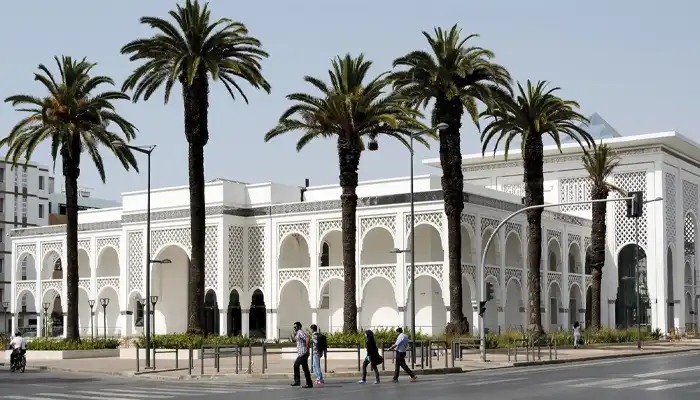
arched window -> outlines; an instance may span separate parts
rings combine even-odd
[[[138,299],[136,303],[136,308],[135,312],[134,325],[136,327],[143,327],[144,325],[144,304],[143,304],[141,299]]]
[[[327,242],[323,242],[321,256],[320,262],[320,266],[325,267],[329,266],[330,250],[329,246]]]
[[[557,258],[555,253],[554,252],[550,252],[549,255],[549,271],[557,271]]]

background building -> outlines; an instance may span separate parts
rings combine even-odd
[[[12,168],[11,164],[0,161],[0,298],[3,304],[10,301],[11,259],[10,255],[12,247],[9,238],[9,231],[14,228],[42,226],[49,224],[65,224],[65,195],[63,191],[55,193],[54,177],[50,176],[49,167],[30,162],[26,167]],[[79,208],[82,210],[117,206],[120,203],[92,198],[89,189],[79,189]],[[22,316],[18,323],[20,328],[36,326],[36,316],[34,312],[28,312],[26,305],[22,304],[17,310]],[[9,332],[11,328],[9,315],[5,315],[0,323],[0,333]],[[22,265],[21,269],[23,276],[26,277],[26,265]],[[10,313],[9,306],[6,312]],[[0,312],[5,312],[3,307]]]

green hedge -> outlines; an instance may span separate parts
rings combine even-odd
[[[202,345],[232,345],[247,346],[252,342],[256,342],[256,339],[251,339],[246,336],[229,337],[213,335],[204,337],[205,336],[190,334],[167,334],[163,335],[154,335],[150,344],[156,348],[169,349],[174,349],[178,348],[183,349],[191,347],[194,348],[201,348]],[[144,336],[135,340],[135,344],[141,347],[145,347]]]
[[[30,352],[31,350],[44,351],[54,351],[77,350],[91,350],[114,349],[118,349],[121,343],[118,339],[84,339],[77,341],[63,339],[37,338],[28,342],[27,348]]]
[[[636,342],[637,338],[637,329],[621,330],[613,330],[604,328],[597,331],[582,331],[582,337],[586,344],[608,344],[629,343]],[[517,331],[506,331],[500,335],[496,334],[490,334],[486,336],[487,348],[492,349],[503,348],[507,348],[510,344],[514,344],[516,339],[530,338],[530,334]],[[548,333],[541,339],[543,344],[553,340],[557,346],[571,346],[574,342],[574,336],[572,331],[557,331]],[[642,330],[641,332],[643,341],[654,340],[660,339],[655,333]]]
[[[246,337],[228,337],[212,335],[205,337],[199,335],[185,334],[166,334],[164,335],[155,335],[151,342],[154,347],[163,349],[188,348],[199,348],[203,345],[232,345],[247,346],[251,344],[261,344],[263,340]],[[637,329],[625,330],[618,330],[602,329],[598,331],[583,331],[582,336],[587,344],[602,344],[631,343],[637,340]],[[357,342],[363,347],[365,346],[365,332],[354,333],[335,332],[333,333],[325,333],[330,348],[354,347]],[[486,340],[488,349],[503,349],[514,343],[516,339],[529,338],[529,334],[518,331],[507,331],[501,334],[488,334]],[[559,346],[569,346],[573,344],[573,332],[569,331],[547,333],[542,339],[546,342],[551,339]],[[374,329],[375,340],[379,343],[394,343],[398,335],[395,329]],[[431,340],[452,342],[454,338],[448,338],[444,336],[431,336],[417,331],[417,339],[422,340]],[[642,330],[642,340],[655,340],[659,338],[655,333]],[[145,347],[144,338],[140,337],[133,342],[141,347]],[[287,344],[293,341],[292,336],[276,343]],[[274,347],[274,343],[268,343],[269,347]],[[469,338],[476,338],[473,336],[465,336]]]

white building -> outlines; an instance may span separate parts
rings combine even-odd
[[[323,331],[341,329],[343,296],[339,186],[308,187],[300,203],[300,188],[271,183],[249,184],[218,179],[207,184],[206,272],[205,277],[208,330],[221,333],[287,337],[294,321],[318,324]],[[613,182],[624,189],[644,191],[646,199],[664,196],[663,202],[649,203],[640,222],[640,245],[645,261],[645,302],[652,326],[665,330],[692,322],[695,307],[694,240],[700,178],[700,147],[675,133],[606,139],[623,157]],[[81,211],[79,233],[79,309],[82,334],[89,334],[94,324],[98,331],[126,336],[140,333],[144,315],[139,301],[144,294],[146,192],[123,193],[121,208]],[[396,178],[364,182],[358,187],[357,280],[358,321],[362,327],[390,327],[409,324],[410,258],[390,253],[393,248],[405,249],[409,242],[409,179]],[[568,329],[574,321],[587,321],[585,310],[592,283],[584,262],[590,239],[590,208],[583,206],[544,212],[543,221],[542,313],[545,329]],[[501,219],[522,206],[522,164],[515,152],[510,158],[465,156],[465,208],[462,219],[462,265],[464,314],[478,328],[476,270],[485,240]],[[186,329],[188,255],[190,250],[188,187],[156,189],[152,194],[152,259],[171,259],[171,264],[153,264],[151,294],[158,296],[155,312],[155,333],[180,332]],[[447,235],[439,176],[416,176],[416,326],[427,334],[442,331],[448,319]],[[13,233],[12,312],[23,301],[60,318],[65,306],[65,275],[53,267],[65,254],[65,226],[16,229]],[[487,253],[486,285],[494,295],[487,305],[485,324],[490,331],[526,326],[527,297],[525,219],[522,214],[506,224]],[[632,324],[634,295],[625,276],[634,276],[629,247],[633,242],[633,222],[626,218],[624,203],[609,204],[608,239],[609,256],[604,271],[602,322],[608,326]],[[546,201],[553,202],[585,199],[590,195],[576,145],[565,145],[563,155],[553,148],[546,149]],[[91,320],[88,300],[110,299],[105,312],[97,305],[97,316]],[[32,274],[22,281],[17,268],[26,259]],[[618,292],[619,280],[629,289]]]

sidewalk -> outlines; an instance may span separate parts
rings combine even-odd
[[[136,360],[124,360],[117,358],[103,358],[47,361],[37,362],[27,367],[51,370],[125,376],[135,376],[154,379],[207,379],[218,378],[238,380],[250,380],[271,379],[282,380],[291,378],[292,360],[284,360],[270,354],[264,375],[262,371],[262,356],[252,356],[252,374],[248,370],[248,356],[243,357],[243,368],[236,373],[235,358],[221,358],[219,372],[215,368],[213,359],[205,359],[202,371],[202,360],[195,360],[190,376],[187,367],[187,361],[181,359],[176,370],[175,360],[156,360],[156,370],[143,370],[144,360],[140,360],[140,371],[136,373]],[[700,350],[700,340],[686,340],[679,343],[644,343],[641,351],[637,350],[636,344],[594,346],[581,349],[558,349],[555,356],[553,350],[550,361],[549,348],[541,347],[540,358],[531,354],[528,361],[523,348],[518,350],[517,362],[512,352],[510,360],[505,349],[487,353],[487,362],[482,362],[477,351],[464,352],[462,360],[455,360],[454,367],[448,355],[448,368],[445,368],[445,355],[426,357],[422,369],[420,357],[417,359],[416,372],[420,375],[454,373],[487,369],[582,361],[611,358],[639,356]],[[359,377],[357,360],[327,360],[327,377]],[[392,357],[387,353],[382,375],[390,375],[394,367]],[[432,360],[432,368],[428,365]]]

